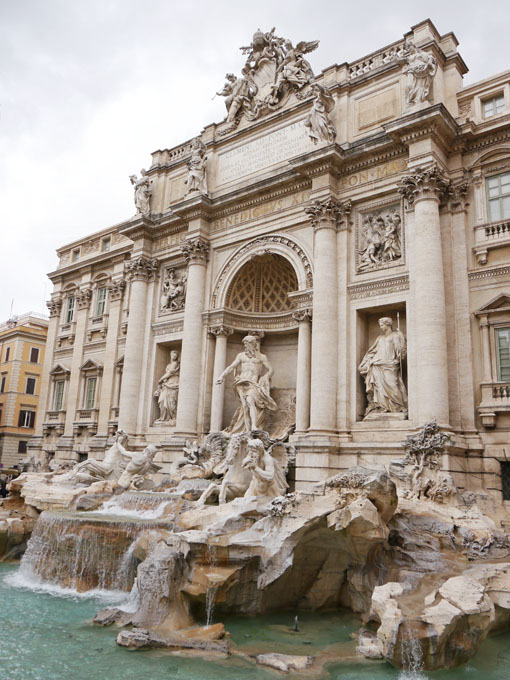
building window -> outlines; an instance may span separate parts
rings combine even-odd
[[[32,347],[30,351],[30,362],[33,363],[38,363],[39,361],[39,352],[40,352],[39,348],[33,347]]]
[[[36,378],[32,377],[27,377],[26,382],[26,386],[25,393],[27,394],[34,395],[35,393],[36,382]]]
[[[483,117],[486,118],[496,115],[503,112],[505,108],[505,100],[503,94],[498,94],[498,95],[482,101],[482,105]]]
[[[71,323],[73,320],[74,313],[75,299],[73,296],[67,298],[67,304],[65,320],[66,323]]]
[[[491,222],[498,221],[510,218],[510,172],[500,174],[486,179],[489,214],[489,218]]]
[[[56,381],[54,389],[54,411],[58,411],[62,410],[64,391],[65,385],[65,381]]]
[[[510,382],[510,327],[498,328],[495,330],[496,336],[496,351],[497,363],[498,381]]]
[[[0,393],[4,393],[5,392],[6,380],[7,376],[8,375],[4,374],[1,376],[0,383]]]
[[[80,248],[79,248],[72,250],[72,262],[75,262],[79,260],[80,254]]]
[[[18,426],[19,427],[33,428],[35,420],[35,411],[31,410],[25,410],[23,409],[19,411]]]
[[[106,302],[107,288],[106,287],[102,287],[97,290],[96,312],[96,316],[100,316],[104,315]]]
[[[26,454],[27,452],[27,441],[21,441],[21,439],[18,443],[18,453],[21,454]]]
[[[503,500],[510,500],[510,462],[501,462],[502,491],[503,495]]]
[[[97,381],[97,377],[91,377],[86,380],[85,401],[85,409],[90,409],[94,408]]]
[[[102,240],[102,250],[105,251],[105,252],[110,250],[111,242],[111,241],[110,237],[107,237]]]
[[[9,361],[10,351],[10,347],[7,347],[6,349],[5,358],[5,362]]]

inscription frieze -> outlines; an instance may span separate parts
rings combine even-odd
[[[407,161],[403,158],[399,158],[380,165],[379,165],[339,178],[339,190],[344,191],[364,184],[382,179],[402,172],[407,169]]]

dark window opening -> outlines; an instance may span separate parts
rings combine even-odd
[[[502,489],[503,496],[503,500],[510,500],[510,462],[501,462]]]

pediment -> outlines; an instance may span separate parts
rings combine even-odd
[[[101,373],[103,370],[103,365],[99,362],[95,360],[91,359],[87,359],[80,367],[80,371],[85,372],[94,372]]]
[[[510,311],[510,294],[502,293],[497,296],[490,301],[485,305],[475,312],[476,316],[489,314],[499,312]]]
[[[70,374],[70,369],[59,363],[60,364],[56,364],[49,372],[49,375],[54,377],[57,376],[68,377]]]

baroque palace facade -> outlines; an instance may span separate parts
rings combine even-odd
[[[510,71],[463,88],[463,77],[467,70],[452,32],[441,37],[428,19],[413,27],[403,38],[353,63],[334,65],[315,75],[308,60],[318,41],[294,44],[274,34],[257,31],[250,46],[242,49],[246,61],[239,76],[228,74],[220,95],[226,97],[226,120],[205,127],[199,137],[174,148],[153,152],[150,169],[132,177],[137,215],[58,250],[59,266],[49,275],[54,285],[40,406],[31,451],[63,462],[103,456],[108,438],[120,427],[129,434],[131,448],[158,444],[156,460],[167,472],[187,441],[235,425],[241,392],[234,370],[217,380],[242,352],[246,334],[267,371],[250,397],[265,419],[259,424],[274,437],[289,435],[296,449],[296,489],[306,490],[322,479],[358,463],[386,463],[402,455],[402,441],[432,419],[452,437],[440,464],[460,489],[483,489],[499,500],[510,496]]]

